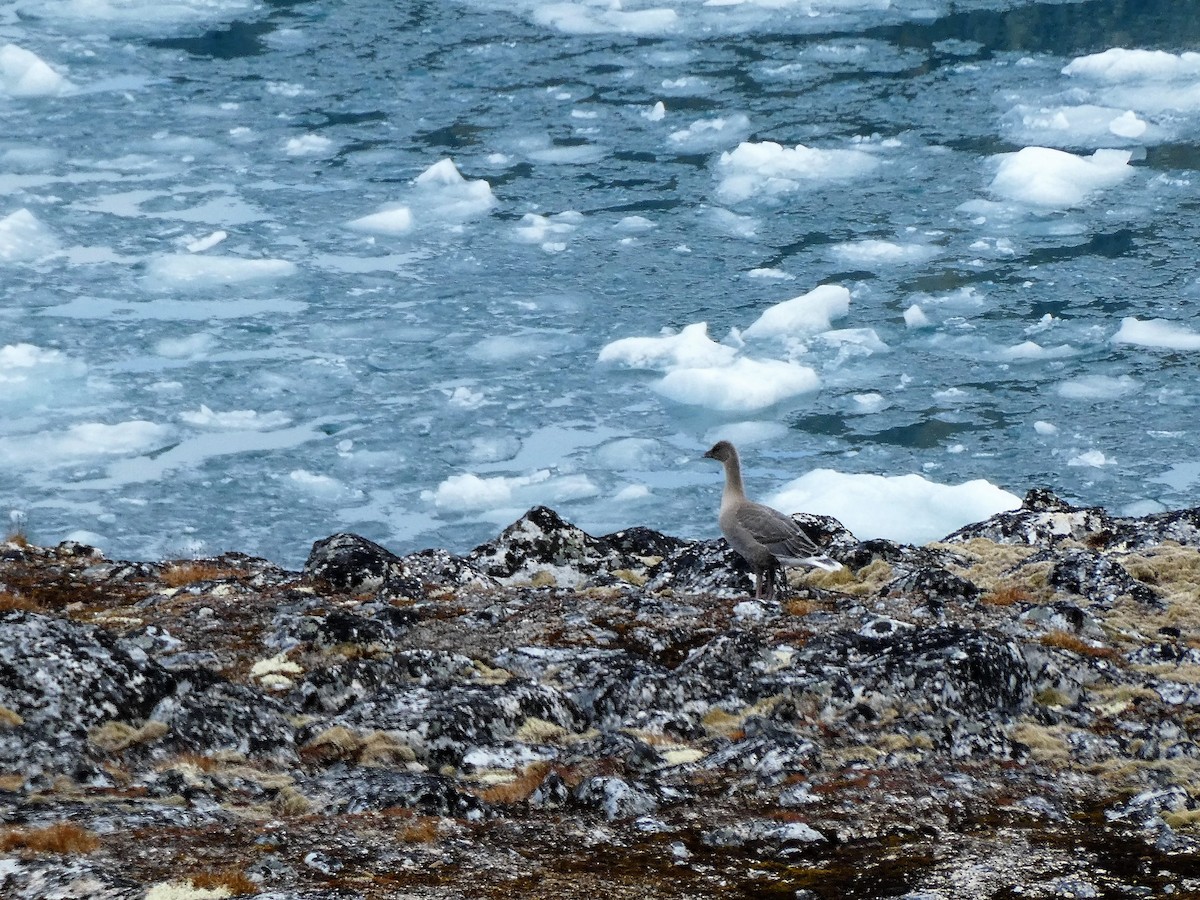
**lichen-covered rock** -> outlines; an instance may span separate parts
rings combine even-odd
[[[42,778],[64,773],[85,781],[98,776],[88,739],[89,728],[114,720],[137,725],[150,714],[158,702],[174,690],[175,678],[138,649],[127,649],[106,630],[23,611],[0,612],[0,707],[6,711],[7,727],[0,727],[0,771],[19,772],[28,777]]]
[[[553,510],[542,505],[531,509],[520,519],[505,528],[497,538],[475,548],[469,556],[470,561],[483,572],[506,584],[537,581],[564,587],[578,586],[600,570],[610,558],[611,549],[605,542],[566,522]]]
[[[724,538],[699,542],[683,545],[651,568],[647,574],[646,590],[656,592],[669,590],[679,594],[707,594],[719,597],[739,596],[754,592],[750,568],[743,558],[731,549]]]
[[[305,794],[321,800],[323,807],[336,812],[352,814],[397,808],[418,810],[428,815],[451,816],[477,820],[485,814],[487,805],[474,796],[462,790],[460,784],[453,779],[437,774],[398,771],[376,767],[352,767],[337,766],[300,785]]]
[[[320,579],[336,589],[350,593],[384,592],[395,595],[422,596],[421,584],[408,574],[402,559],[381,546],[361,536],[349,533],[339,533],[315,542],[304,567],[304,574],[311,579]]]
[[[427,549],[404,557],[401,561],[407,574],[421,583],[426,589],[437,588],[445,591],[494,589],[500,586],[496,579],[485,573],[469,560],[440,549]]]
[[[581,806],[602,811],[607,819],[611,820],[631,818],[652,813],[658,808],[658,802],[652,792],[642,787],[615,776],[593,776],[581,781],[572,794],[574,801]]]
[[[982,522],[966,526],[944,538],[944,543],[960,543],[976,538],[984,538],[1000,543],[1021,543],[1033,546],[1054,546],[1065,540],[1074,540],[1099,548],[1107,546],[1117,539],[1118,522],[1100,507],[1074,507],[1044,489],[1035,489],[1028,492],[1021,507],[1015,511],[1001,512]]]
[[[1083,549],[1070,549],[1056,556],[1047,580],[1050,585],[1060,590],[1086,597],[1091,603],[1109,607],[1123,596],[1128,596],[1139,603],[1149,606],[1162,607],[1162,601],[1155,590],[1134,578],[1119,562],[1103,554]]]
[[[889,582],[884,589],[889,596],[903,596],[923,601],[928,604],[943,605],[947,603],[971,604],[977,601],[982,592],[976,585],[941,567],[922,567],[908,572]]]

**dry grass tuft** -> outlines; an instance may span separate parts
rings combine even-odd
[[[211,872],[189,875],[188,878],[194,887],[203,890],[219,890],[223,888],[229,891],[229,896],[237,896],[255,894],[259,892],[260,886],[238,869],[231,867],[226,869]]]
[[[1116,659],[1120,654],[1115,649],[1108,647],[1095,647],[1077,636],[1061,630],[1055,630],[1041,637],[1039,642],[1044,646],[1066,650],[1082,656],[1088,656],[1097,658]]]
[[[998,586],[982,596],[980,602],[986,605],[998,607],[1006,607],[1026,603],[1036,603],[1035,599],[1024,586],[1012,584]]]
[[[156,720],[148,720],[138,728],[124,722],[112,720],[88,730],[88,739],[93,745],[108,752],[117,752],[135,745],[151,743],[161,738],[169,732],[170,728],[166,723]]]
[[[19,713],[5,706],[0,706],[0,727],[19,727],[24,724],[24,719]]]
[[[171,564],[163,570],[160,577],[162,582],[170,587],[181,587],[198,582],[238,577],[244,574],[239,570],[202,561],[183,561]]]
[[[5,543],[11,544],[21,548],[27,548],[31,546],[31,542],[24,531],[18,529],[8,534],[5,539]]]
[[[795,598],[787,600],[783,604],[783,609],[786,614],[795,617],[804,617],[821,608],[821,606],[813,601],[801,598]]]
[[[489,804],[512,804],[526,801],[555,767],[545,762],[539,762],[527,766],[512,780],[480,787],[474,790],[475,795]],[[559,769],[560,778],[564,776],[565,770]]]
[[[6,591],[0,591],[0,612],[10,611],[15,610],[33,612],[45,612],[45,608],[40,604],[30,598],[13,594]]]
[[[100,845],[100,839],[92,832],[72,823],[65,822],[38,829],[12,828],[0,833],[0,852],[7,852],[17,849],[23,849],[36,853],[53,853],[66,855],[85,854],[96,850]]]

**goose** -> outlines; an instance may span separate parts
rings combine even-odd
[[[813,566],[829,571],[839,570],[842,565],[824,554],[792,518],[768,506],[749,500],[745,495],[738,452],[731,442],[723,440],[717,442],[703,457],[723,463],[725,478],[718,521],[721,531],[733,549],[749,563],[755,574],[755,599],[774,599],[777,593],[776,570],[780,567]]]

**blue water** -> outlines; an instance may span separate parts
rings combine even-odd
[[[982,478],[1015,494],[1045,484],[1076,500],[1136,512],[1195,504],[1200,475],[1195,249],[1200,125],[1200,19],[1191,3],[1032,3],[841,0],[765,4],[424,2],[78,2],[21,3],[0,16],[0,40],[32,53],[66,81],[25,91],[6,69],[0,96],[0,278],[0,505],[39,542],[82,537],[114,556],[143,558],[237,549],[296,565],[316,538],[350,528],[403,552],[435,545],[464,551],[539,501],[595,533],[639,523],[688,537],[714,535],[719,473],[696,458],[718,434],[739,437],[754,490],[765,495],[812,468],[893,476],[916,472],[942,484]],[[808,335],[739,352],[812,368],[821,388],[748,412],[673,401],[655,389],[663,373],[596,364],[609,342],[705,322],[713,339],[730,343],[766,309],[826,282],[850,289],[851,307],[831,328],[874,330],[869,346]],[[1076,202],[1028,204],[992,187],[1002,155],[1030,146],[1130,152],[1118,182],[1085,190]],[[765,142],[869,155],[869,171],[828,170],[782,183],[763,170],[739,193],[721,154]],[[1063,74],[1071,60],[1113,48],[1167,51],[1175,62],[1113,82]],[[1164,320],[1180,347],[1112,342],[1126,317]],[[444,158],[483,189],[413,182]],[[368,232],[346,224],[402,204],[410,227]],[[1047,351],[1026,359],[1007,350],[1031,340]],[[907,327],[903,313],[917,304],[929,326]]]

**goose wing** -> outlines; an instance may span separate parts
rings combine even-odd
[[[809,565],[830,571],[836,571],[842,568],[841,564],[827,556],[800,527],[792,518],[768,506],[747,501],[735,509],[736,524],[764,547],[785,566]]]

